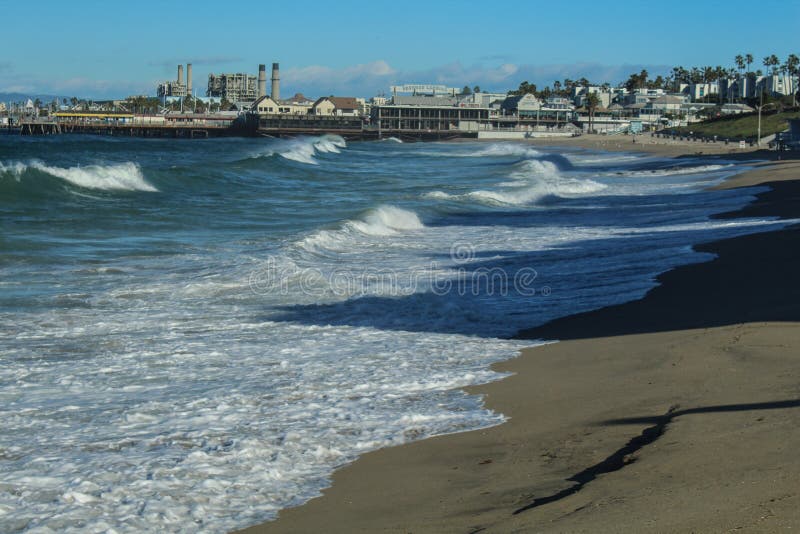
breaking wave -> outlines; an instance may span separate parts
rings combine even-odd
[[[27,163],[16,162],[6,165],[0,162],[0,175],[12,175],[18,182],[34,170],[60,179],[80,187],[89,189],[158,192],[156,188],[146,181],[138,164],[132,162],[110,165],[99,165],[77,166],[67,168],[48,165],[41,161],[34,160]]]
[[[338,249],[355,239],[361,240],[376,237],[390,236],[426,228],[415,212],[388,205],[383,205],[371,210],[360,219],[346,221],[337,230],[321,230],[305,238],[299,243],[300,247],[307,250],[316,251],[320,249]]]
[[[567,177],[559,173],[559,168],[555,162],[537,159],[523,161],[517,165],[517,169],[509,175],[512,181],[499,183],[497,190],[479,190],[461,194],[451,194],[441,191],[435,191],[425,194],[425,198],[456,201],[473,201],[484,204],[493,205],[521,205],[532,204],[549,197],[555,197],[566,198],[590,194],[606,189],[606,185],[590,179],[582,179]]]
[[[271,157],[276,155],[292,161],[312,165],[319,165],[314,156],[323,153],[340,153],[340,149],[346,148],[347,144],[343,137],[336,135],[326,135],[319,137],[300,137],[288,140],[280,139],[274,141],[274,145],[270,146],[266,151],[256,153],[251,156],[255,158]]]

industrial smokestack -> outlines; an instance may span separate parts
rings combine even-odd
[[[272,85],[272,91],[271,98],[277,102],[280,98],[280,88],[279,67],[279,63],[272,63],[272,80],[271,78]]]
[[[187,63],[186,67],[187,71],[186,76],[187,94],[190,95],[192,94],[192,65],[191,63]]]
[[[258,97],[260,98],[266,95],[266,69],[265,64],[259,64],[258,81]]]
[[[183,66],[181,63],[179,66],[178,64],[177,79],[177,83],[180,84],[183,82]]]

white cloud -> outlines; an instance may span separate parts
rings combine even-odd
[[[438,83],[456,87],[480,85],[485,90],[505,91],[516,88],[524,79],[541,87],[552,84],[556,80],[585,77],[595,83],[617,83],[625,80],[631,73],[646,69],[653,75],[667,73],[670,67],[663,65],[644,65],[640,64],[606,65],[595,63],[549,64],[544,65],[505,63],[490,65],[482,63],[464,66],[461,62],[454,62],[423,70],[403,70],[394,68],[387,61],[381,60],[370,63],[351,66],[339,69],[319,65],[288,69],[282,77],[282,81],[287,90],[283,93],[302,92],[310,96],[330,94],[360,96],[368,96],[387,91],[390,85],[401,83]]]
[[[298,91],[312,97],[333,94],[344,96],[369,96],[388,91],[389,86],[401,83],[437,83],[455,87],[480,85],[484,90],[505,91],[516,88],[524,79],[541,87],[552,84],[554,80],[585,77],[595,83],[614,83],[624,81],[631,73],[646,69],[653,75],[668,73],[669,67],[662,65],[643,65],[639,64],[607,65],[594,63],[554,64],[537,65],[502,62],[465,65],[458,61],[423,70],[406,70],[395,68],[383,59],[370,62],[337,68],[323,65],[314,65],[284,69],[281,76],[284,96]],[[133,94],[154,94],[156,81],[107,80],[78,77],[61,80],[46,80],[32,77],[16,76],[12,79],[6,75],[6,87],[0,81],[0,91],[73,95],[91,98],[123,97]],[[226,62],[235,58],[194,58],[195,63]]]
[[[51,94],[61,96],[74,96],[90,98],[115,98],[128,96],[134,94],[148,94],[153,92],[155,84],[138,81],[116,80],[101,80],[79,77],[57,80],[44,80],[36,78],[16,77],[7,85],[0,85],[0,92],[15,92],[33,94]]]

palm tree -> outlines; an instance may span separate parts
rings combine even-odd
[[[764,57],[762,62],[765,67],[771,69],[773,75],[777,74],[778,66],[780,62],[776,55],[772,54],[772,55]]]
[[[747,72],[750,72],[750,66],[753,62],[754,60],[753,55],[749,53],[748,52],[745,56],[745,60],[747,67]]]
[[[737,67],[737,68],[741,73],[745,67],[745,60],[743,56],[738,54],[735,58],[735,63]]]
[[[586,105],[589,115],[589,133],[592,133],[593,131],[594,114],[596,110],[600,103],[599,98],[596,93],[592,92],[587,95],[586,100]]]
[[[787,58],[786,62],[784,66],[789,75],[789,76],[793,77],[797,75],[800,70],[798,67],[800,67],[800,58],[795,54],[790,54]],[[792,93],[793,101],[793,105],[797,107],[797,91],[793,89]]]
[[[646,85],[649,74],[644,68],[640,73],[639,75],[640,81],[640,87],[644,88]]]

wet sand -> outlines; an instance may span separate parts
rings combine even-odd
[[[562,319],[522,333],[523,337],[564,340],[558,343],[526,350],[519,358],[494,366],[515,375],[499,382],[469,389],[484,396],[486,406],[509,416],[508,423],[487,429],[444,436],[370,453],[335,473],[332,487],[306,505],[280,512],[279,520],[254,527],[245,532],[728,532],[771,532],[800,527],[800,466],[796,452],[800,437],[800,282],[800,228],[723,240],[696,248],[718,254],[715,261],[678,268],[659,277],[661,284],[640,300]],[[732,185],[771,182],[771,189],[742,211],[722,217],[772,215],[787,218],[800,217],[800,171],[796,161],[756,169],[731,181]]]

